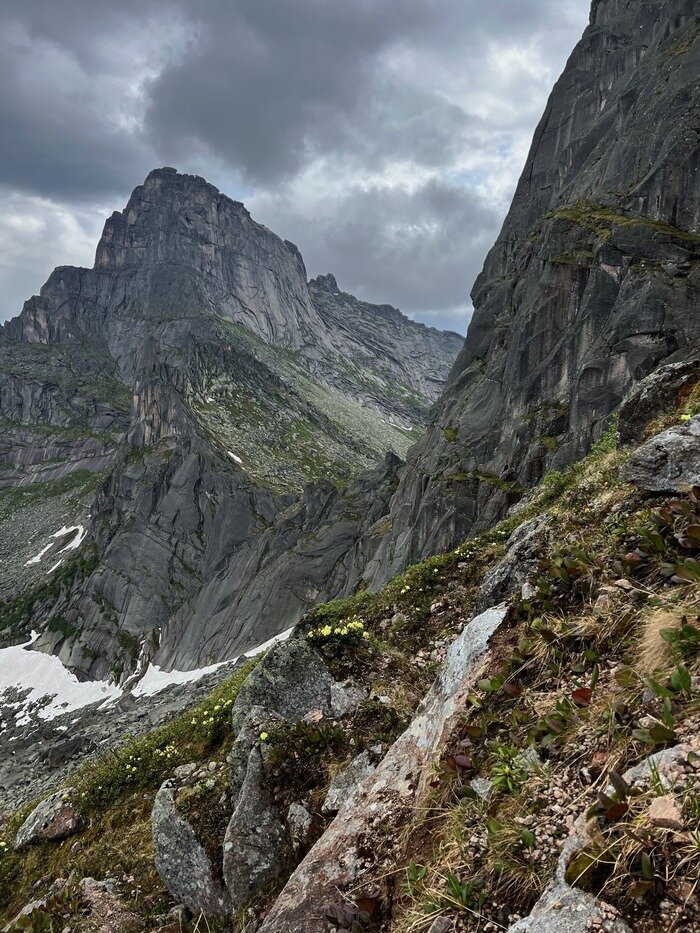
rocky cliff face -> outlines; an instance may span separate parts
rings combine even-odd
[[[590,23],[553,90],[539,124],[507,218],[472,292],[475,310],[466,341],[427,430],[410,459],[391,509],[392,530],[368,575],[375,584],[428,553],[436,553],[494,522],[550,469],[559,469],[585,452],[602,431],[628,388],[664,361],[680,361],[698,351],[698,301],[700,297],[700,180],[698,146],[699,105],[697,11],[695,2],[601,0],[592,4]]]
[[[291,625],[316,598],[333,596],[355,583],[365,557],[353,564],[354,544],[387,509],[400,456],[416,438],[459,350],[461,338],[416,324],[388,306],[371,306],[339,291],[331,275],[309,284],[299,250],[250,218],[246,209],[200,178],[160,168],[135,190],[125,209],[107,220],[92,269],[59,268],[0,334],[0,448],[2,455],[0,511],[6,530],[0,586],[7,600],[1,627],[10,639],[33,625],[43,629],[37,647],[54,651],[83,676],[123,676],[160,648],[162,662],[188,666],[250,646]],[[92,555],[87,567],[73,571],[74,557],[55,533],[63,527],[85,526]],[[371,533],[361,550],[374,550]],[[388,467],[376,467],[391,450]]]

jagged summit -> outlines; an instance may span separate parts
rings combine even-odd
[[[309,284],[311,288],[320,291],[328,292],[332,294],[338,294],[339,289],[336,278],[332,273],[326,273],[318,276],[310,280]]]
[[[88,527],[98,563],[83,567],[74,593],[53,607],[61,624],[42,617],[40,647],[56,652],[83,676],[120,676],[159,648],[159,663],[189,668],[203,657],[228,656],[286,619],[291,623],[321,594],[332,595],[355,583],[355,570],[338,559],[382,514],[394,489],[399,460],[417,438],[463,341],[456,335],[427,330],[389,307],[371,305],[330,287],[321,291],[309,284],[300,251],[251,218],[247,210],[201,178],[166,168],[154,170],[104,226],[93,269],[61,267],[0,333],[1,488],[34,487],[36,499],[22,496],[7,514],[0,549],[0,594],[11,597],[42,581],[47,569],[35,557],[63,525]]]

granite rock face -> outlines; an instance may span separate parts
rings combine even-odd
[[[692,39],[697,9],[693,0],[644,0],[630,4],[617,0],[593,2],[589,24],[549,97],[503,228],[472,290],[474,313],[465,343],[426,433],[412,452],[391,510],[392,530],[367,575],[375,586],[427,554],[445,551],[472,532],[491,525],[550,469],[558,469],[586,453],[630,388],[662,364],[682,362],[697,354],[700,287],[700,182],[697,128],[700,112],[697,78],[700,48]]]
[[[80,676],[126,678],[152,661],[186,669],[233,656],[290,627],[313,602],[350,592],[380,537],[372,528],[387,510],[400,460],[417,436],[459,350],[461,338],[419,325],[387,306],[372,306],[339,291],[332,275],[309,283],[299,250],[250,218],[248,211],[199,177],[156,169],[104,226],[93,269],[58,268],[18,317],[0,328],[0,486],[14,495],[0,515],[0,592],[5,598],[36,591],[17,629],[2,637],[18,641],[34,628],[42,632],[35,648],[56,653]],[[67,583],[46,584],[55,567],[47,546],[59,528],[79,524],[87,530],[91,557],[88,567],[61,558]]]

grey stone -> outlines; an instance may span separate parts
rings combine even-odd
[[[476,777],[469,782],[469,786],[473,789],[478,796],[485,800],[489,800],[493,793],[493,782],[489,779],[480,777]]]
[[[483,579],[477,595],[477,608],[482,609],[494,604],[526,586],[535,569],[540,550],[544,546],[549,519],[545,514],[526,521],[515,529],[509,537],[505,554]]]
[[[271,800],[263,784],[263,761],[260,749],[256,746],[251,750],[245,777],[241,788],[236,807],[227,827],[223,845],[223,872],[231,903],[231,908],[234,912],[247,905],[254,895],[279,876],[291,854],[291,850],[283,820],[277,808]]]
[[[70,789],[58,791],[39,803],[26,819],[17,832],[14,845],[15,849],[19,850],[34,842],[63,839],[78,831],[82,824],[81,818],[73,803],[73,793]]]
[[[313,823],[313,819],[310,813],[301,803],[293,802],[289,807],[287,814],[287,825],[290,835],[292,846],[295,852],[306,849],[311,828]]]
[[[454,923],[451,919],[444,917],[439,917],[434,921],[429,930],[429,933],[451,933],[454,929]]]
[[[347,767],[336,775],[330,785],[322,806],[322,812],[326,814],[337,813],[341,808],[351,806],[362,783],[376,768],[374,757],[370,751],[365,751],[353,759]]]
[[[633,786],[642,786],[648,783],[654,775],[658,775],[661,785],[667,789],[672,789],[672,784],[669,775],[677,766],[685,762],[691,753],[698,753],[698,749],[682,742],[681,744],[663,749],[648,756],[640,762],[626,770],[622,776],[627,783]],[[610,793],[611,786],[606,787],[606,793]]]
[[[202,912],[206,916],[217,917],[227,915],[231,909],[230,900],[222,883],[218,880],[217,873],[191,825],[177,809],[175,797],[177,786],[176,781],[168,780],[162,785],[155,798],[152,816],[152,826],[155,851],[155,864],[159,874],[171,894],[195,914]]]
[[[251,708],[258,707],[293,721],[299,720],[311,710],[320,709],[324,715],[332,715],[331,688],[335,681],[319,654],[313,649],[306,639],[295,637],[274,647],[250,675],[239,692],[232,709],[233,729],[237,732]]]
[[[622,478],[644,491],[651,492],[682,492],[695,485],[700,485],[700,415],[696,415],[686,423],[669,429],[657,435],[635,450],[620,470]]]
[[[589,933],[592,922],[607,919],[606,905],[591,895],[558,882],[550,886],[540,898],[529,916],[508,927],[509,933]],[[620,918],[611,916],[609,922],[601,928],[611,933],[631,933],[630,927]]]

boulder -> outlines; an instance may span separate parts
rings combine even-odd
[[[304,638],[292,638],[273,648],[249,676],[238,694],[232,710],[234,731],[238,732],[250,709],[256,706],[279,715],[293,722],[298,721],[311,710],[320,709],[326,717],[345,715],[361,702],[364,695],[356,688],[346,687],[336,682],[320,656]]]
[[[14,847],[17,851],[32,843],[66,838],[80,829],[82,825],[82,820],[73,803],[73,793],[71,789],[58,791],[40,802],[20,827],[16,835]]]
[[[655,436],[638,448],[622,467],[620,472],[623,479],[645,492],[682,492],[696,485],[700,485],[700,415],[696,415],[684,424],[673,427]]]
[[[242,723],[227,759],[230,775],[230,790],[233,807],[235,808],[247,771],[251,751],[258,742],[262,732],[267,731],[285,721],[282,717],[265,709],[261,706],[253,706],[248,711]]]
[[[159,874],[171,894],[194,913],[212,917],[225,916],[230,912],[230,900],[205,850],[191,825],[177,809],[175,797],[178,786],[177,781],[170,779],[163,783],[156,796],[152,816],[152,827],[155,850],[155,864]]]
[[[545,540],[548,518],[544,515],[540,515],[523,523],[514,530],[508,540],[506,552],[502,558],[484,577],[477,596],[477,609],[483,609],[492,606],[516,591],[520,591],[528,582],[536,566],[540,550]]]
[[[237,805],[229,822],[224,839],[223,864],[223,874],[230,898],[231,908],[234,912],[247,905],[254,895],[280,875],[291,855],[291,849],[282,817],[263,785],[263,758],[259,746],[255,746],[250,752],[245,778],[241,787]]]

